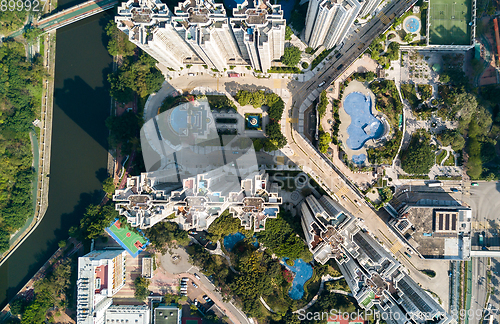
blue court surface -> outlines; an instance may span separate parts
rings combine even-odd
[[[351,119],[351,124],[347,127],[347,132],[349,136],[346,143],[349,148],[353,150],[357,150],[361,149],[367,140],[380,138],[383,133],[383,126],[381,122],[371,114],[371,98],[359,92],[352,92],[344,100],[343,106],[346,113],[350,115]]]
[[[305,262],[301,259],[295,259],[293,266],[286,264],[287,257],[281,260],[281,264],[285,266],[288,270],[292,271],[295,275],[294,279],[292,283],[292,287],[288,293],[290,298],[295,300],[299,300],[303,297],[304,293],[304,284],[312,277],[313,273],[313,269],[310,264]]]

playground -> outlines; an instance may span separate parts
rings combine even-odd
[[[471,45],[471,23],[472,19],[471,10],[472,0],[431,0],[429,6],[429,45]]]
[[[113,237],[131,256],[135,258],[142,250],[144,250],[148,243],[147,239],[145,239],[143,235],[137,233],[132,230],[127,223],[123,224],[117,218],[110,227],[106,228],[107,233]]]

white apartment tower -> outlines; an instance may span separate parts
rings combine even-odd
[[[172,23],[172,16],[167,6],[159,0],[131,0],[122,3],[118,10],[118,14],[115,18],[118,28],[128,35],[130,41],[138,46],[165,66],[175,69],[182,67],[187,63],[186,61],[202,62],[196,54],[176,31]]]
[[[374,10],[379,6],[382,1],[383,0],[362,0],[362,2],[363,6],[359,15],[359,17],[363,17],[362,18],[368,15],[373,15]]]
[[[249,2],[245,0],[242,4],[232,10],[234,18],[230,18],[230,23],[238,45],[242,54],[245,59],[249,60],[253,68],[265,72],[271,68],[271,64],[273,60],[279,60],[284,52],[285,32],[286,22],[283,18],[283,12],[280,5],[272,5],[265,0],[257,0],[254,2]]]
[[[343,41],[361,10],[363,4],[356,0],[310,0],[307,13],[306,20],[305,41],[311,48],[316,48],[322,45],[328,50]]]
[[[285,23],[280,5],[271,5],[265,0],[258,0],[254,7],[253,2],[249,5],[246,1],[234,11],[235,16],[230,23],[222,4],[216,4],[209,0],[188,0],[181,2],[174,8],[174,12],[170,12],[167,6],[159,0],[130,0],[121,4],[118,10],[118,14],[115,18],[118,28],[128,35],[130,41],[140,47],[166,67],[178,70],[188,64],[205,64],[212,69],[216,69],[221,72],[233,65],[246,65],[251,64],[254,69],[266,71],[270,68],[272,60],[279,60],[284,51]]]

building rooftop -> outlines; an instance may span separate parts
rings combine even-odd
[[[471,216],[471,209],[461,206],[455,206],[451,203],[435,206],[424,204],[426,201],[417,203],[400,209],[398,218],[393,219],[389,222],[395,230],[416,250],[425,258],[468,259],[470,252],[470,236],[471,226],[470,222]]]
[[[176,306],[159,306],[154,309],[154,313],[153,324],[176,324],[180,323],[181,312],[180,311]]]

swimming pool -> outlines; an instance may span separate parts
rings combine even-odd
[[[230,234],[224,237],[223,242],[224,246],[227,251],[231,251],[238,242],[242,241],[245,237],[245,235],[239,232],[232,234]]]
[[[419,31],[420,27],[420,20],[416,17],[412,16],[414,17],[409,17],[405,19],[404,24],[404,28],[406,32],[411,33],[415,33]]]
[[[303,297],[304,293],[304,284],[312,277],[313,271],[312,266],[308,263],[304,262],[302,259],[298,259],[294,260],[294,264],[295,265],[291,266],[286,263],[287,258],[283,258],[281,264],[285,266],[289,270],[295,273],[295,276],[292,283],[292,287],[288,293],[289,297],[295,300],[299,300]]]
[[[371,98],[359,92],[352,92],[344,100],[343,106],[346,113],[350,115],[351,119],[351,122],[347,129],[347,132],[349,136],[346,142],[348,147],[353,150],[357,150],[361,149],[367,140],[380,138],[382,136],[384,127],[380,121],[371,114]]]
[[[179,106],[173,109],[170,116],[170,124],[174,131],[179,134],[181,133],[181,130],[186,129],[188,124],[188,116],[186,108],[181,105],[179,105]]]
[[[237,243],[245,239],[245,235],[239,232],[232,234],[230,234],[224,237],[223,242],[224,246],[227,251],[231,251]],[[252,237],[255,238],[255,242],[251,244],[256,248],[260,247],[257,239],[255,235]]]

